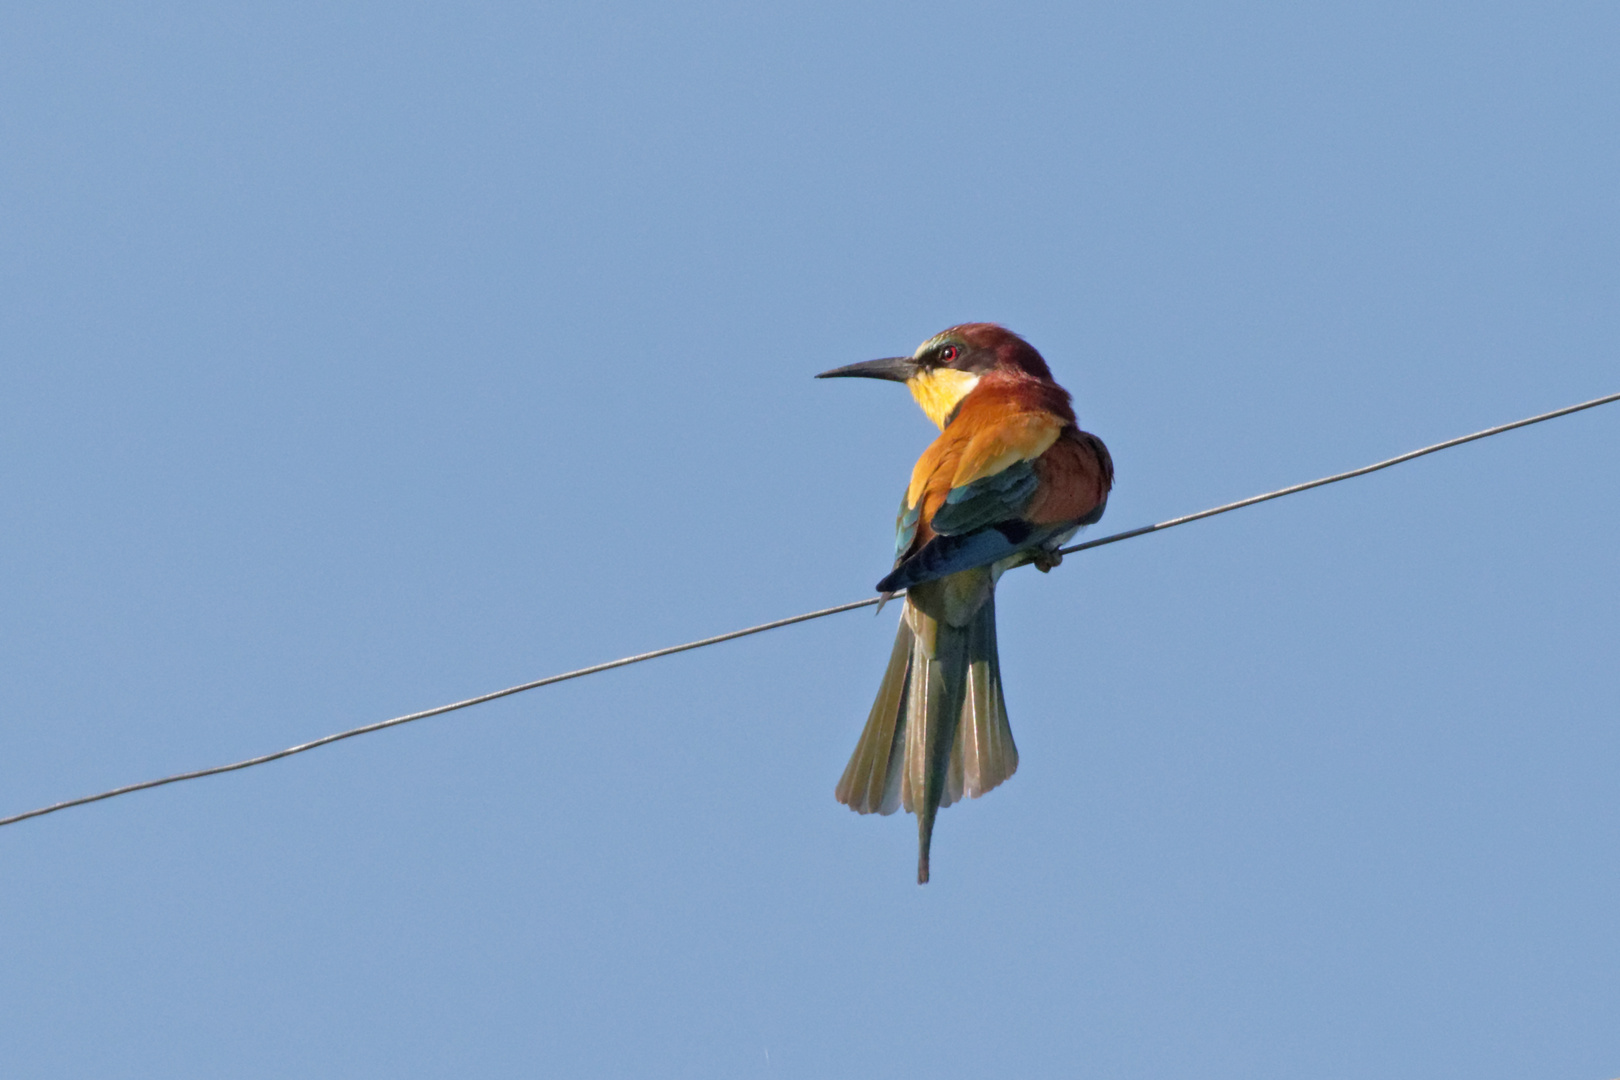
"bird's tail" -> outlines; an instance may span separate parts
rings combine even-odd
[[[936,603],[931,596],[908,597],[889,664],[866,725],[835,793],[838,800],[860,813],[892,813],[901,807],[919,816],[919,883],[928,881],[931,835],[937,810],[966,796],[977,797],[997,786],[1016,771],[1018,758],[1006,713],[997,654],[993,586],[958,626],[944,617],[952,605]]]

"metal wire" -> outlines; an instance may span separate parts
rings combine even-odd
[[[1433,453],[1463,444],[1620,400],[1620,393],[1601,397],[1438,443],[1359,468],[1291,486],[1155,524],[1074,545],[1060,550],[1060,554],[1068,554],[1113,543],[1214,516],[1274,499],[1371,473]]]
[[[883,597],[871,597],[685,643],[634,655],[539,679],[449,704],[357,727],[277,751],[231,763],[136,783],[30,810],[0,819],[1,826],[138,791],[257,766],[360,735],[463,709],[537,688],[848,611],[879,605]],[[1284,488],[1154,524],[1062,548],[1061,554],[1069,554],[1126,540],[1380,470],[1462,444],[1620,400],[1620,392],[1424,447],[1360,468]]]

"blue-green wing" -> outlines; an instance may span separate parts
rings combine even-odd
[[[936,535],[921,551],[911,552],[918,529],[921,507],[908,507],[903,499],[897,524],[895,569],[877,586],[881,592],[895,591],[960,570],[995,562],[1046,538],[1052,530],[1032,528],[1021,516],[1039,486],[1032,462],[1020,461],[999,472],[952,490],[929,524]]]
[[[897,560],[903,558],[914,542],[918,529],[918,524],[920,519],[921,503],[913,507],[907,505],[907,496],[903,494],[896,526],[895,555]]]
[[[1008,520],[1021,519],[1023,511],[1036,492],[1039,482],[1032,461],[1024,460],[1013,463],[1001,471],[952,489],[930,523],[934,533],[944,536],[961,535],[974,532]]]

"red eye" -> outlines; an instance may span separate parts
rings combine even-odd
[[[952,345],[948,345],[941,350],[939,356],[940,362],[949,364],[954,361],[958,356],[958,350],[956,346]]]

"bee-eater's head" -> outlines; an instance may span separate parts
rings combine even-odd
[[[1050,382],[1050,372],[1040,354],[1022,338],[1000,326],[988,322],[957,325],[925,341],[912,356],[883,358],[849,365],[821,373],[817,378],[844,377],[868,377],[905,383],[920,407],[942,429],[963,399],[975,388],[982,377],[994,371],[1003,370]]]

